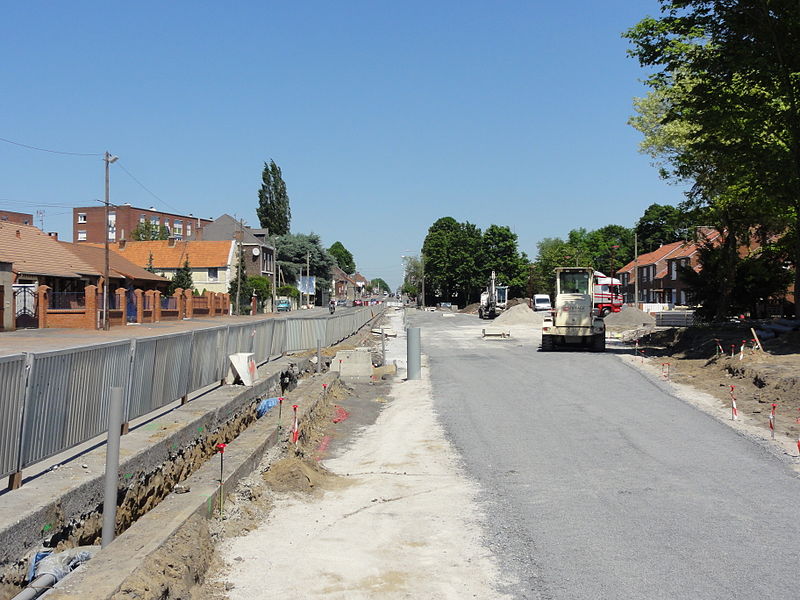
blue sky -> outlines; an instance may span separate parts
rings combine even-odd
[[[359,269],[368,277],[384,277],[393,287],[402,281],[401,254],[418,251],[430,225],[444,215],[479,225],[509,225],[519,236],[520,248],[534,257],[539,239],[565,235],[574,227],[596,228],[611,223],[632,226],[650,203],[679,203],[682,191],[661,181],[648,159],[637,152],[639,134],[627,125],[633,97],[644,93],[639,65],[625,54],[628,45],[619,34],[658,7],[656,0],[578,0],[568,3],[534,1],[462,2],[135,2],[22,2],[5,4],[0,49],[0,137],[43,148],[80,153],[112,152],[121,158],[112,168],[111,201],[211,217],[227,212],[258,226],[255,210],[263,163],[272,157],[282,169],[291,201],[293,232],[318,232],[327,247],[339,239],[354,255]],[[44,210],[44,228],[71,240],[71,207],[95,204],[103,195],[102,159],[39,152],[0,142],[0,207],[25,212]],[[141,182],[156,198],[134,181],[120,166]]]

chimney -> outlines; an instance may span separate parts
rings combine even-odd
[[[16,237],[17,239],[21,239],[21,234],[20,230],[16,230]]]
[[[57,241],[58,239],[58,233],[56,232],[48,232],[48,236],[52,238]]]
[[[121,239],[118,243],[118,249],[123,251],[126,245],[126,241],[125,239]]]
[[[168,247],[175,247],[176,243],[176,237],[172,236],[171,236],[167,238],[168,242]]]

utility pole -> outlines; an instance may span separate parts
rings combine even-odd
[[[424,259],[424,255],[421,251],[420,255],[421,259],[421,279],[422,305],[422,309],[425,310],[425,270]]]
[[[638,261],[638,234],[639,233],[635,232],[635,247],[634,270],[634,281],[635,289],[634,306],[638,308],[639,292],[639,284]]]
[[[109,316],[108,318],[109,302],[109,235],[110,231],[109,222],[110,190],[110,164],[117,161],[118,157],[111,155],[107,150],[104,154],[105,170],[105,184],[104,207],[105,222],[104,233],[104,272],[103,295],[103,330],[108,331],[110,327]]]
[[[241,294],[242,275],[243,259],[243,219],[240,218],[239,223],[240,226],[239,231],[239,246],[237,271],[236,275],[237,279],[236,308],[236,314],[240,316],[241,312],[240,300]]]
[[[308,290],[310,286],[310,252],[307,251],[306,270],[306,278],[307,276],[306,289]],[[306,305],[310,304],[310,292],[307,292]]]

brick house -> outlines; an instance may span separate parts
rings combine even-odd
[[[630,262],[617,271],[617,276],[620,280],[624,297],[626,303],[645,303],[683,305],[691,302],[688,287],[678,273],[678,266],[690,266],[698,272],[701,268],[699,262],[698,251],[705,242],[717,243],[720,233],[713,228],[698,228],[698,241],[680,241],[666,244],[651,252],[640,255],[638,259]],[[639,283],[639,298],[634,298],[637,278]]]
[[[152,207],[146,209],[134,207],[128,204],[110,207],[109,212],[108,241],[113,242],[124,240],[130,240],[130,233],[141,223],[147,221],[156,226],[165,226],[169,232],[170,236],[178,240],[190,238],[201,228],[210,223],[211,219],[203,219],[193,216],[159,211]],[[105,243],[104,234],[105,206],[89,206],[73,208],[73,242]]]
[[[331,267],[331,279],[333,286],[333,290],[334,298],[338,300],[347,300],[351,301],[358,297],[359,289],[354,279],[348,275],[338,266]]]

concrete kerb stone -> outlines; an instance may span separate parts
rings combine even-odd
[[[140,515],[125,513],[126,501],[130,513],[145,513],[165,496],[151,491],[158,484],[185,478],[193,465],[208,459],[216,443],[230,441],[255,420],[255,398],[281,395],[281,386],[296,379],[296,375],[310,367],[306,358],[285,357],[262,366],[259,370],[259,379],[253,387],[228,386],[219,388],[123,436],[120,466],[120,494],[123,499],[118,512],[117,527],[126,526]],[[24,566],[19,563],[21,558],[41,545],[43,539],[69,540],[77,544],[91,543],[98,536],[102,519],[103,485],[105,447],[101,445],[56,471],[45,473],[17,490],[0,496],[0,581],[15,581]],[[174,469],[167,476],[166,469]]]
[[[218,509],[219,487],[219,463],[213,459],[208,461],[183,483],[190,488],[187,494],[172,494],[134,524],[98,555],[45,596],[52,600],[83,600],[90,597],[94,600],[118,599],[117,594],[124,593],[126,580],[149,568],[148,561],[174,538],[182,534],[186,537],[204,537],[208,531],[196,531],[206,527],[205,520],[213,516]],[[225,476],[223,484],[224,496],[234,491],[239,481],[249,475],[257,468],[262,457],[271,447],[288,439],[290,412],[283,416],[284,426],[280,433],[277,427],[277,410],[273,410],[248,428],[225,448]],[[202,580],[206,566],[201,559],[198,564],[185,564],[179,568],[187,570],[183,576],[195,582]],[[302,406],[299,414],[301,421],[311,414],[322,397],[321,388],[313,403]],[[338,377],[333,372],[318,376],[319,383],[331,383]]]

